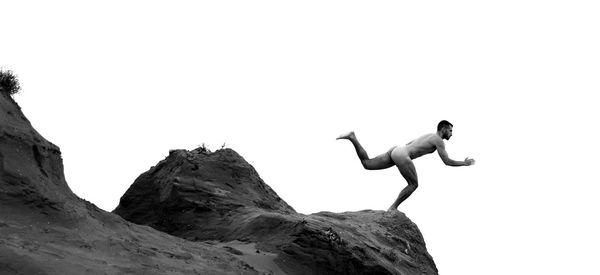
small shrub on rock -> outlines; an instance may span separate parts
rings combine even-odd
[[[0,68],[0,92],[4,94],[11,95],[15,94],[19,92],[21,88],[20,86],[17,78],[12,71],[8,70],[1,70]]]

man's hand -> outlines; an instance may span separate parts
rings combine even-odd
[[[474,164],[475,164],[475,160],[473,159],[471,159],[467,157],[466,159],[465,157],[464,163],[465,161],[465,166],[470,166]]]

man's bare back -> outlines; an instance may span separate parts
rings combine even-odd
[[[427,134],[420,137],[406,144],[406,148],[411,159],[415,159],[421,156],[432,153],[438,148],[440,142],[443,142],[441,138],[435,133],[430,133],[432,134]]]
[[[418,186],[418,181],[416,171],[412,160],[427,154],[433,153],[437,150],[440,157],[445,164],[451,166],[469,166],[475,163],[474,159],[467,158],[463,161],[458,161],[450,159],[445,149],[444,139],[448,140],[452,135],[453,125],[446,121],[441,121],[438,125],[438,130],[436,133],[426,134],[408,143],[402,147],[394,147],[387,152],[374,158],[369,158],[366,151],[362,148],[353,131],[339,136],[337,139],[347,139],[352,142],[364,168],[370,170],[385,169],[395,165],[409,185],[403,189],[396,200],[388,210],[396,210],[400,203],[410,196]]]

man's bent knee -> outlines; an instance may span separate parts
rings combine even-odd
[[[413,191],[417,189],[418,187],[418,183],[416,182],[412,182],[412,184],[409,180],[407,188],[411,189]]]

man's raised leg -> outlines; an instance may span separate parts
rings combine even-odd
[[[394,165],[394,164],[389,154],[387,153],[382,154],[374,158],[370,159],[366,151],[357,140],[355,133],[353,131],[340,135],[337,139],[346,139],[350,140],[353,145],[360,160],[364,168],[368,170],[375,170],[388,168]]]

